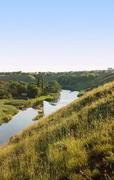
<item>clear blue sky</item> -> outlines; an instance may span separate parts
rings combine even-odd
[[[110,67],[114,68],[114,0],[0,0],[0,71],[16,71],[20,70],[23,71],[64,71],[81,70],[102,69],[106,69]]]

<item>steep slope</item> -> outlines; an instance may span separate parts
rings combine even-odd
[[[109,180],[113,179],[114,159],[114,143],[114,136],[113,132],[114,128],[114,82],[100,87],[92,91],[87,93],[82,97],[47,117],[42,119],[24,131],[19,135],[11,138],[9,144],[4,146],[0,148],[0,179],[3,180],[23,180],[21,179],[32,180]]]

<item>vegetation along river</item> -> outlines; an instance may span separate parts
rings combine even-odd
[[[8,141],[10,138],[11,137],[19,133],[24,129],[35,122],[35,121],[32,120],[38,115],[38,110],[34,109],[30,107],[24,110],[20,110],[19,113],[14,116],[13,117],[8,123],[5,123],[0,126],[0,145],[1,145]],[[78,93],[79,93],[78,91],[74,91],[72,92],[68,90],[62,90],[60,94],[60,97],[58,101],[57,102],[53,102],[43,101],[43,111],[45,116],[50,114],[60,108],[68,104],[77,98]]]

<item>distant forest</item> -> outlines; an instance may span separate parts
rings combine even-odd
[[[98,86],[108,82],[110,82],[114,80],[114,70],[113,68],[109,68],[106,70],[102,70],[84,71],[79,71],[61,72],[43,72],[44,77],[44,81],[48,82],[54,80],[58,81],[62,88],[62,89],[77,90],[84,90],[91,89]],[[1,72],[0,75],[0,81],[22,81],[30,83],[36,83],[38,79],[39,74],[37,72],[33,73],[27,73],[19,71],[20,72]]]

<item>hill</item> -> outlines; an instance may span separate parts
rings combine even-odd
[[[62,89],[77,90],[83,90],[92,89],[104,84],[110,82],[114,81],[114,69],[110,68],[106,69],[108,70],[102,70],[84,71],[79,71],[61,72],[46,72],[42,73],[45,75],[45,82],[54,80],[58,81],[62,88]],[[26,73],[19,71],[21,72],[14,72],[0,73],[0,81],[18,81],[33,82],[37,82],[38,78],[38,73]]]
[[[112,82],[86,93],[86,94],[73,102],[67,106],[59,110],[47,117],[40,120],[17,136],[11,138],[9,143],[0,148],[0,179],[3,180],[44,180],[112,180],[114,176],[113,174],[114,164],[114,136],[113,132],[114,128],[114,82]]]
[[[59,82],[63,89],[76,90],[82,90],[91,89],[99,86],[105,84],[105,83],[114,81],[114,69],[110,69],[106,70],[102,70],[86,71],[79,71],[63,72],[55,73],[49,72],[45,74],[46,80],[49,81],[51,79],[55,79]]]
[[[29,82],[35,82],[36,79],[35,78],[33,75],[26,73],[18,73],[20,74],[16,73],[2,73],[4,74],[0,74],[0,81],[23,81],[31,83]]]

